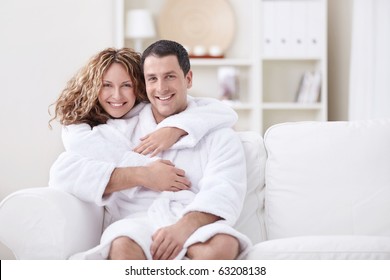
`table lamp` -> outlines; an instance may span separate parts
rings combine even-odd
[[[135,9],[127,11],[126,24],[126,37],[134,40],[134,50],[138,52],[143,52],[142,41],[143,39],[148,38],[154,37],[156,33],[154,25],[152,16],[149,10],[143,9]]]

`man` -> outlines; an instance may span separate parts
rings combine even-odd
[[[225,128],[216,130],[206,135],[194,146],[182,143],[161,154],[160,157],[173,163],[186,171],[186,176],[191,180],[191,189],[174,192],[155,192],[143,188],[130,192],[115,192],[115,190],[130,184],[126,179],[126,168],[116,168],[109,177],[105,194],[111,194],[111,211],[121,218],[109,226],[103,234],[100,246],[83,256],[93,256],[97,252],[111,259],[173,259],[186,257],[192,259],[234,259],[244,255],[250,244],[250,240],[233,228],[241,210],[246,190],[246,177],[244,153],[238,136],[230,129]],[[183,46],[173,41],[161,40],[148,47],[143,54],[142,59],[147,95],[150,102],[140,113],[136,124],[132,118],[132,127],[136,127],[130,133],[128,120],[114,120],[107,123],[125,135],[131,137],[131,142],[136,143],[140,137],[154,131],[160,123],[170,117],[183,112],[196,104],[187,101],[187,91],[192,85],[192,73],[188,56]]]

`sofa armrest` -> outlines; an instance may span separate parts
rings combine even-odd
[[[21,190],[11,194],[4,199],[0,204],[0,241],[10,249],[14,254],[16,259],[66,259],[75,253],[88,249],[98,244],[100,239],[103,223],[103,208],[89,203],[84,202],[69,194],[52,188],[44,187],[46,188],[33,188]]]

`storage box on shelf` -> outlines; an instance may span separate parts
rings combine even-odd
[[[323,121],[327,119],[327,69],[326,46],[326,0],[278,1],[266,1],[262,2],[262,50],[261,61],[262,73],[261,104],[263,132],[272,125],[280,122],[291,121],[314,120]]]

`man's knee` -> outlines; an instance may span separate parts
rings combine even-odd
[[[142,249],[138,244],[128,237],[124,236],[122,236],[117,238],[112,241],[109,253],[109,259],[116,260],[126,260],[130,259],[135,260],[139,260],[146,259],[145,255]]]
[[[206,242],[204,243],[197,243],[189,247],[187,255],[190,259],[202,259],[200,260],[214,259],[227,260],[234,259],[238,256],[239,250],[239,244],[238,240],[234,237],[226,234],[217,234]]]

